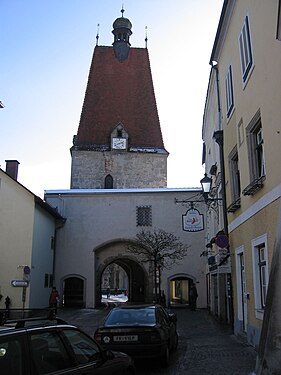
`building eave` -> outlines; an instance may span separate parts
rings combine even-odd
[[[46,211],[50,214],[56,219],[64,221],[66,220],[53,208],[46,202],[36,195],[23,185],[12,177],[10,175],[0,168],[0,172],[2,172],[7,178],[11,180],[16,184],[22,188],[34,197],[34,202],[40,206]]]
[[[148,189],[150,188],[144,189],[115,189],[79,189],[57,190],[44,190],[45,196],[57,195],[74,196],[92,195],[96,195],[125,194],[143,194],[174,193],[197,193],[202,192],[202,187],[193,187],[191,188],[156,188]]]
[[[219,53],[224,40],[225,34],[228,27],[232,12],[236,2],[236,0],[224,0],[219,22],[211,55],[210,59],[209,64],[212,65],[214,61],[218,62]]]

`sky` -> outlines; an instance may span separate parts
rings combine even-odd
[[[100,45],[110,46],[113,42],[112,25],[115,19],[121,16],[120,9],[124,6],[124,17],[129,18],[132,25],[131,47],[145,47],[146,31],[148,40],[147,44],[158,111],[165,148],[170,154],[168,158],[168,188],[187,188],[200,186],[200,179],[205,175],[202,163],[202,121],[210,71],[209,62],[222,7],[223,0],[127,0],[122,1],[110,0],[0,0],[0,21],[1,43],[0,74],[0,100],[5,106],[0,112],[0,168],[6,170],[6,160],[16,160],[20,162],[18,176],[18,181],[35,194],[43,198],[45,190],[70,189],[71,158],[70,151],[73,137],[77,132],[87,83],[89,70],[98,32]]]

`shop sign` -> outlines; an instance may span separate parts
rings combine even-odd
[[[183,230],[186,231],[191,232],[195,232],[204,230],[204,217],[197,209],[193,208],[192,208],[188,210],[187,210],[186,214],[182,216],[182,222]]]

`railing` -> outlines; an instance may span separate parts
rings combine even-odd
[[[243,195],[246,196],[253,195],[259,190],[263,187],[263,183],[265,179],[265,176],[261,176],[250,183],[242,192]]]

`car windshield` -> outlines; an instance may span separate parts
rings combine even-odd
[[[151,326],[156,324],[155,309],[147,307],[147,308],[116,309],[112,310],[108,317],[107,317],[104,326],[113,326],[117,325],[120,326],[124,326],[147,325]]]

